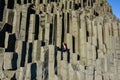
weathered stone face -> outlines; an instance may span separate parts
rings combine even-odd
[[[0,80],[119,80],[120,78],[120,38],[120,22],[111,12],[111,8],[108,3],[104,0],[0,0]]]

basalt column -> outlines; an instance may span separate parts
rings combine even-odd
[[[113,15],[111,7],[106,0],[0,0],[0,80],[120,80],[120,20]],[[65,42],[65,45],[61,44]]]

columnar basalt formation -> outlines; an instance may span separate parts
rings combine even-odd
[[[120,80],[120,20],[115,17],[112,13],[111,8],[108,3],[104,0],[0,0],[0,80]],[[66,51],[61,50],[62,46],[62,42],[65,42],[67,44],[68,50]]]

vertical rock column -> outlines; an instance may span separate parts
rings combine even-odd
[[[94,46],[92,46],[92,55],[93,53],[92,57],[93,65],[95,65],[96,59],[96,55],[97,57],[96,52],[96,47]]]
[[[70,34],[71,32],[72,34],[72,11],[70,11],[69,14],[69,30],[68,28]]]
[[[120,21],[118,24],[119,36],[120,38]]]
[[[45,41],[47,45],[49,44],[50,32],[49,34],[50,30],[50,25],[51,24],[47,23],[45,25]]]
[[[9,47],[8,46],[9,38],[9,33],[7,32],[5,32],[5,41],[4,45],[5,43],[5,48]]]
[[[39,8],[40,0],[36,0],[35,2],[36,10],[36,14],[39,14]]]
[[[62,60],[60,64],[63,66],[61,66],[61,70],[60,73],[61,71],[62,80],[68,80],[68,65],[67,61],[63,60],[63,62]]]
[[[13,52],[6,52],[4,55],[4,67],[3,65],[4,70],[11,69],[16,69],[17,67],[17,61],[13,61],[13,60],[15,57]]]
[[[25,41],[26,32],[26,28],[27,18],[27,9],[29,8],[24,5],[22,5],[22,17],[21,24],[20,35],[20,39],[23,41]]]
[[[16,79],[20,80],[24,80],[25,74],[25,72],[24,67],[20,67],[17,72],[18,73],[17,76],[18,78]]]
[[[68,73],[69,71],[68,76],[68,80],[76,80],[76,78],[77,78],[75,74],[75,70],[73,70],[73,68],[71,64],[68,64]]]
[[[20,20],[22,16],[20,15],[22,15],[21,12],[21,6],[18,6],[15,11],[14,21],[13,26],[13,34],[15,31],[16,37],[16,39],[18,39],[20,34],[19,35],[20,29],[20,25],[21,27],[20,23],[21,21]],[[19,9],[20,7],[20,11]]]
[[[24,4],[24,0],[21,0],[21,4],[23,5]]]
[[[39,48],[41,49],[40,54],[40,61],[43,62],[44,62],[44,53],[45,55],[44,48],[43,47]]]
[[[92,23],[90,19],[87,19],[87,29],[88,33],[87,38],[88,36],[88,41],[91,45],[92,41],[92,35],[93,37],[92,31],[93,33],[92,28]]]
[[[80,80],[86,80],[86,77],[85,68],[84,64],[79,64],[79,73],[80,75],[79,76]]]
[[[55,65],[54,60],[54,56],[55,50],[55,46],[51,45],[49,45],[49,55],[48,68],[48,80],[54,80],[55,78],[55,76],[54,71],[55,73],[54,67],[54,63]]]
[[[66,37],[68,25],[66,24],[68,24],[67,15],[67,11],[65,11],[64,14],[64,28],[63,26],[64,30],[64,41],[66,41]]]
[[[35,34],[35,14],[31,14],[30,17],[30,25],[28,33],[28,42],[33,42]]]
[[[70,5],[70,0],[68,0],[67,3],[67,10],[69,10],[71,6]]]
[[[13,25],[14,13],[14,11],[10,9],[7,9],[6,16],[6,23],[10,24],[8,25]]]
[[[102,59],[97,59],[96,64],[96,65],[95,78],[95,80],[102,80]]]
[[[21,58],[22,52],[22,48],[23,42],[19,40],[17,40],[16,43],[16,47],[15,52],[17,52],[18,56],[17,65],[18,69],[20,66]]]
[[[97,29],[98,35],[98,43],[99,49],[97,50],[98,52],[98,56],[99,58],[103,57],[104,51],[103,36],[103,34],[102,25],[98,25],[98,31]]]
[[[68,55],[65,51],[63,54],[63,60],[61,60],[61,52],[58,51],[57,56],[57,72],[59,76],[61,79],[62,80],[68,80],[68,68],[67,55]]]
[[[83,0],[81,0],[81,6],[83,9],[84,5]]]
[[[73,53],[73,46],[72,42],[73,44],[72,35],[68,33],[67,32],[66,36],[67,34],[66,39],[67,46],[70,52],[71,53]],[[70,55],[71,55],[71,54],[70,54]]]
[[[27,63],[33,62],[32,61],[32,56],[31,58],[32,53],[32,49],[33,45],[32,43],[26,43],[27,47],[26,45],[26,53],[25,64],[26,67]]]
[[[118,27],[117,22],[114,22],[112,23],[113,27],[112,25],[113,31],[113,35],[116,37],[118,37]]]
[[[56,46],[60,47],[61,46],[61,42],[62,38],[61,40],[62,34],[62,17],[61,13],[57,12],[57,26],[56,24],[57,28],[57,35]]]
[[[91,6],[92,4],[92,0],[87,0],[87,6]]]
[[[4,48],[0,48],[0,71],[2,70],[4,59]],[[1,72],[0,73],[1,75]]]
[[[92,45],[97,46],[97,22],[98,21],[94,20],[92,22],[92,32],[93,30],[92,34],[93,32],[92,41]]]
[[[79,34],[78,36],[79,32],[78,19],[79,16],[77,12],[76,11],[72,11],[72,33],[71,33],[73,36],[75,40],[74,39],[75,42],[74,43],[75,47],[74,45],[75,49],[76,54],[78,52],[79,52],[78,46],[79,42]]]
[[[103,59],[104,61],[104,67],[103,68],[105,73],[108,73],[109,71],[109,64],[110,64],[109,60],[109,56],[110,55],[106,54]]]
[[[87,44],[87,48],[86,46],[87,50],[87,66],[89,66],[93,64],[93,56],[92,45],[88,43]],[[94,53],[94,55],[95,55],[95,54]]]
[[[60,75],[61,75],[61,65],[62,67],[61,62],[61,52],[59,51],[57,51],[57,74]]]
[[[77,59],[78,55],[77,54],[79,53],[70,53],[70,62],[73,64],[77,64]]]
[[[41,41],[38,40],[34,40],[33,45],[32,60],[33,62],[40,61],[40,57],[41,47]]]
[[[120,64],[120,38],[118,36],[116,39],[115,52],[116,50],[114,57],[114,79],[118,80],[117,79],[119,80],[120,78],[119,74],[120,76],[120,66],[119,68]]]
[[[42,69],[39,65],[39,70],[38,68],[38,64],[40,63],[36,62],[35,63],[31,63],[27,64],[26,69],[25,80],[36,80],[38,77],[38,73],[37,75],[38,72],[37,71],[38,69],[41,74],[41,69]],[[39,76],[40,78],[42,75]]]
[[[99,50],[103,51],[103,32],[102,28],[103,24],[102,22],[103,20],[101,16],[99,19],[97,30],[98,38]]]
[[[86,72],[86,80],[94,80],[94,66],[88,66]]]
[[[47,4],[46,12],[49,13],[51,13],[51,9],[52,9],[50,4]]]
[[[10,34],[6,32],[5,43],[6,52],[14,52],[15,50],[15,43],[16,41],[15,34]],[[12,44],[12,45],[11,46],[11,44]]]
[[[13,29],[12,29],[12,33],[16,33],[17,32],[16,30],[18,29],[16,29],[17,28],[16,25],[18,20],[19,20],[20,15],[19,17],[17,17],[17,13],[19,13],[19,12],[17,12],[16,10],[14,10]],[[18,19],[17,19],[18,18]]]
[[[17,67],[19,68],[20,67],[24,67],[25,66],[26,52],[26,42],[18,40],[16,42],[16,47],[15,52],[16,52],[18,56],[17,63]]]
[[[26,65],[26,71],[25,76],[25,80],[31,80],[31,64],[33,63],[30,63]]]
[[[57,14],[53,15],[53,21],[52,24],[53,26],[52,37],[53,35],[52,40],[52,44],[55,44],[56,42],[56,32],[57,20],[57,15],[55,15]]]
[[[42,38],[43,33],[43,29],[39,24],[39,31],[38,40],[39,40],[43,41],[42,40],[43,36]]]
[[[36,79],[38,80],[42,80],[42,71],[43,63],[39,61],[37,63],[37,71],[36,72],[37,74],[36,77],[37,75]]]
[[[87,46],[86,41],[86,36],[87,38],[86,33],[86,21],[84,13],[82,13],[84,14],[80,16],[81,23],[80,21],[81,25],[80,32],[80,53],[81,61],[85,62],[86,63],[87,52],[86,51],[86,44]]]
[[[106,46],[108,52],[110,49],[110,35],[108,34],[110,34],[109,30],[110,26],[109,28],[110,24],[111,23],[106,23],[104,27],[104,43]]]

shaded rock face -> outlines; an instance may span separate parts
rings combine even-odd
[[[120,80],[120,26],[120,22],[112,13],[111,8],[108,3],[104,0],[0,0],[0,80]],[[66,44],[63,47],[63,41]],[[64,49],[65,46],[68,49]]]

